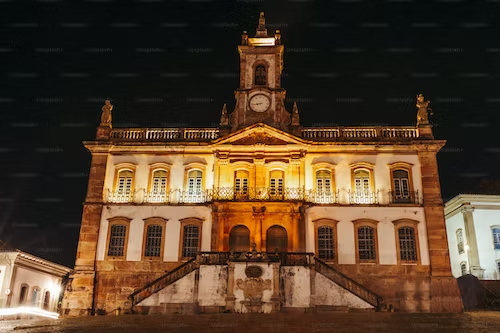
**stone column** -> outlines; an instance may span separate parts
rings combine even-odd
[[[96,277],[95,267],[97,244],[100,223],[103,204],[102,200],[107,159],[107,153],[93,153],[90,169],[87,196],[84,204],[74,273],[70,275],[71,285],[65,293],[62,305],[64,316],[79,316],[86,315],[89,309],[94,309],[94,301],[95,275]]]
[[[430,263],[431,269],[430,275],[431,281],[431,312],[463,312],[463,306],[461,296],[456,279],[452,276],[450,263],[448,243],[445,224],[444,211],[444,206],[441,197],[440,187],[436,154],[444,145],[446,141],[430,141],[423,143],[423,139],[421,144],[417,144],[418,155],[421,166],[423,200],[424,212],[427,228],[427,233]]]
[[[469,263],[470,273],[475,276],[479,279],[483,279],[484,275],[484,269],[481,268],[480,263],[474,222],[473,215],[474,208],[468,205],[461,208],[461,213],[463,214],[465,231],[466,241],[467,248],[466,249]]]
[[[281,307],[280,286],[280,263],[272,263],[273,273],[273,294],[271,298],[272,306],[272,312],[279,312]]]
[[[228,275],[227,294],[225,299],[226,303],[225,310],[228,311],[234,312],[235,308],[235,301],[236,297],[234,295],[234,273],[235,267],[234,262],[229,262],[228,265]]]

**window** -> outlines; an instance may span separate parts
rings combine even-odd
[[[420,264],[419,244],[418,235],[418,227],[419,221],[415,220],[407,219],[401,219],[393,221],[395,229],[396,243],[398,260],[398,264]]]
[[[373,190],[373,164],[361,162],[351,166],[352,174],[352,187],[350,195],[350,204],[375,204],[379,202]]]
[[[405,226],[398,229],[399,246],[400,260],[409,262],[413,261],[417,261],[416,239],[415,234],[415,230],[413,227],[409,227]]]
[[[202,220],[197,218],[189,218],[181,220],[181,229],[180,256],[181,260],[191,259],[196,256],[197,252],[200,251],[201,246],[201,242]]]
[[[266,69],[264,65],[257,65],[255,69],[255,85],[265,85],[267,84],[266,73]]]
[[[31,305],[34,306],[39,306],[38,301],[39,303],[40,293],[40,288],[36,287],[34,287],[31,299]]]
[[[393,202],[399,203],[406,203],[411,202],[409,184],[408,172],[404,170],[394,170],[393,173]]]
[[[327,162],[320,162],[312,165],[315,178],[314,180],[315,184],[315,188],[314,195],[311,201],[317,203],[322,203],[327,204],[336,203],[335,189],[334,176],[334,171],[335,165]]]
[[[352,221],[355,225],[356,244],[357,256],[357,263],[378,263],[377,250],[377,223],[379,222],[372,220],[364,219],[360,220]]]
[[[464,261],[460,263],[461,271],[461,275],[463,276],[468,274],[467,267],[467,263]]]
[[[198,170],[192,170],[188,172],[187,189],[187,195],[186,202],[201,202],[202,194],[202,171]]]
[[[112,202],[130,202],[132,199],[133,172],[134,171],[128,170],[119,170],[118,172],[116,184],[115,191],[112,196]]]
[[[392,189],[390,192],[390,203],[418,203],[417,193],[413,191],[412,179],[411,172],[413,165],[409,163],[403,162],[398,162],[389,164],[391,175],[392,185]]]
[[[323,219],[314,220],[313,222],[315,226],[315,251],[317,258],[327,262],[333,263],[337,263],[337,247],[336,232],[336,228],[338,221],[330,219],[322,218]]]
[[[229,248],[237,252],[250,251],[250,231],[246,226],[242,225],[238,225],[231,229],[229,236]]]
[[[236,198],[244,198],[248,196],[248,191],[249,175],[248,171],[243,170],[239,170],[235,172],[235,192]]]
[[[270,199],[282,199],[283,195],[283,186],[284,182],[283,177],[283,171],[278,170],[274,170],[270,172]]]
[[[125,259],[128,240],[128,228],[131,220],[127,218],[123,217],[116,217],[108,219],[109,223],[108,239],[107,244],[108,244],[106,256],[107,256],[107,259]]]
[[[492,228],[493,241],[494,245],[494,249],[498,250],[499,248],[500,250],[500,228]]]
[[[45,310],[49,310],[50,302],[50,293],[49,291],[45,291],[44,295],[43,304],[43,309]]]
[[[333,232],[333,228],[328,226],[322,226],[317,229],[318,236],[317,234],[318,240],[318,257],[321,259],[333,259],[335,256],[334,249]]]
[[[456,232],[457,244],[457,246],[459,254],[465,253],[464,252],[464,245],[463,234],[462,229],[458,229]]]
[[[159,225],[149,225],[146,232],[145,257],[160,257],[162,237],[163,231],[162,233],[163,228]]]
[[[151,190],[148,196],[148,202],[167,202],[167,175],[168,175],[166,170],[154,170],[152,176]]]
[[[164,236],[166,225],[167,220],[160,217],[152,217],[145,219],[144,228],[143,253],[143,258],[151,260],[160,260],[163,258],[164,240]]]
[[[26,301],[29,288],[29,286],[25,284],[24,283],[21,287],[19,301],[19,305],[21,305],[25,304]]]

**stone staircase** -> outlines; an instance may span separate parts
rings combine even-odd
[[[479,280],[476,276],[469,274],[457,278],[457,280],[460,290],[465,310],[482,309],[491,309],[500,310],[500,280]]]
[[[305,308],[281,307],[281,312],[288,313],[299,313],[310,312],[321,313],[344,312],[358,312],[391,311],[383,302],[383,298],[370,290],[309,253],[279,253],[274,254],[268,254],[268,260],[272,262],[280,262],[282,266],[301,266],[310,268],[367,303],[374,307],[364,309],[350,308],[344,305],[312,305],[312,308]],[[227,265],[229,260],[242,255],[240,253],[236,254],[227,252],[200,252],[197,256],[164,275],[136,290],[129,296],[130,302],[130,308],[125,310],[128,313],[167,314],[168,313],[173,314],[178,313],[191,314],[199,312],[195,303],[161,303],[156,306],[143,306],[139,305],[142,301],[155,294],[191,273],[196,271],[196,281],[198,278],[198,272],[201,265]],[[197,280],[195,283],[195,289],[199,288]],[[213,312],[219,312],[224,309],[220,309]]]

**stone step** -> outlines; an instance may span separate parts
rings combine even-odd
[[[316,305],[316,312],[349,312],[349,307],[347,306],[326,305]]]

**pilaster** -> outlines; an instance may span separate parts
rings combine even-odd
[[[234,262],[229,261],[231,262],[228,262],[228,278],[227,291],[227,295],[225,299],[226,303],[225,309],[228,311],[234,312],[235,302],[236,298],[234,295],[234,274],[235,266]]]
[[[475,276],[479,279],[483,279],[484,275],[484,269],[481,268],[480,264],[478,248],[474,222],[473,215],[474,208],[468,205],[462,207],[461,212],[463,215],[466,240],[467,249],[466,247],[470,270],[470,273]]]

